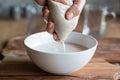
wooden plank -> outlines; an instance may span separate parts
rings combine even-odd
[[[97,49],[94,57],[102,58],[110,62],[120,62],[120,38],[99,38],[98,41],[99,42],[98,47]],[[2,51],[2,55],[5,56],[13,55],[12,56],[19,59],[19,57],[23,58],[21,57],[26,56],[27,59],[28,57],[26,54],[26,52],[23,47],[24,47],[24,44],[22,44],[23,40],[23,36],[17,36],[19,37],[14,37],[9,40],[8,43]],[[3,61],[9,61],[10,63],[10,57],[9,59],[7,58]],[[22,55],[24,56],[21,56]]]
[[[74,73],[70,74],[66,76],[61,76],[50,74],[42,70],[37,67],[31,62],[22,62],[10,63],[4,62],[0,64],[0,80],[7,80],[7,78],[8,78],[12,80],[32,80],[36,79],[45,80],[97,80],[101,79],[106,80],[112,80],[115,73],[120,72],[120,67],[113,65],[109,63],[102,59],[99,59],[95,58],[87,64],[85,67],[78,71]]]
[[[108,61],[109,62],[120,62],[120,38],[101,38],[99,39],[98,40],[99,43],[95,56],[96,57],[102,58]]]
[[[99,44],[97,50],[95,54],[94,59],[91,60],[87,66],[86,66],[80,70],[76,72],[66,76],[59,76],[50,74],[40,69],[33,64],[30,60],[27,55],[23,55],[23,53],[20,54],[19,52],[20,49],[15,49],[15,50],[19,50],[18,51],[19,54],[15,53],[14,55],[14,46],[10,46],[13,48],[12,51],[7,48],[8,54],[4,54],[5,58],[4,56],[3,62],[0,65],[0,80],[37,80],[35,79],[44,80],[113,80],[113,76],[118,72],[120,72],[120,67],[118,66],[113,65],[107,62],[107,61],[112,62],[120,62],[120,39],[118,38],[104,38],[102,39],[98,39]],[[13,55],[14,56],[9,56],[9,55]],[[4,48],[3,52],[4,52],[5,48]],[[16,45],[18,44],[16,43],[15,43]],[[22,54],[23,56],[20,55]],[[9,52],[10,50],[10,54]]]

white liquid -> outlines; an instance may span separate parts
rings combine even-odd
[[[62,40],[62,45],[65,53],[66,47],[65,46],[65,42],[63,41]]]
[[[36,46],[37,47],[34,47],[35,50],[40,51],[49,52],[60,53],[64,53],[68,52],[66,53],[71,52],[79,52],[83,50],[86,50],[87,48],[77,44],[71,43],[67,43],[61,42],[63,43],[59,42],[61,43],[55,42],[51,43],[48,43]]]

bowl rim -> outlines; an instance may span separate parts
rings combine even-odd
[[[74,54],[79,54],[77,53],[81,54],[92,49],[97,48],[98,42],[95,38],[90,35],[82,34],[83,33],[73,31],[72,33],[76,33],[82,35],[83,35],[90,38],[95,41],[95,45],[90,48],[77,52],[69,52],[61,53],[60,55],[65,54],[63,55],[67,54],[67,55]],[[55,54],[59,55],[58,53],[51,51],[42,51],[44,50],[40,51],[39,49],[39,51],[29,47],[26,43],[26,40],[30,37],[34,35],[42,33],[46,33],[47,32],[49,34],[47,31],[41,31],[43,32],[38,32],[30,35],[28,36],[24,39],[24,43],[25,47],[39,53],[50,54]],[[68,53],[69,53],[70,54],[68,54]]]

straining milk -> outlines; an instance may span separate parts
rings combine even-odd
[[[61,3],[57,2],[53,0],[48,0],[48,5],[51,12],[51,16],[50,17],[55,24],[55,30],[60,40],[63,41],[67,38],[70,33],[74,30],[77,25],[79,17],[80,16],[77,16],[74,18],[70,20],[65,19],[65,14],[68,9],[68,7],[69,9],[72,4],[72,0],[69,0],[69,5],[65,5]]]
[[[50,16],[51,20],[55,23],[55,32],[56,32],[58,36],[61,41],[62,42],[47,43],[48,44],[39,45],[35,47],[35,50],[42,51],[40,50],[50,52],[60,53],[73,52],[78,52],[86,49],[88,49],[80,45],[71,43],[66,43],[64,42],[65,40],[68,36],[75,28],[77,25],[79,17],[79,15],[74,18],[70,20],[68,20],[65,18],[65,14],[68,9],[72,5],[73,1],[74,0],[69,0],[69,4],[67,5],[65,5],[61,3],[57,2],[53,0],[48,0],[48,5],[51,12]]]

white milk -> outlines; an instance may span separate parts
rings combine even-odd
[[[77,44],[71,43],[66,43],[64,44],[65,48],[64,49],[63,44],[56,42],[52,42],[50,43],[42,44],[34,47],[35,50],[40,51],[48,52],[61,53],[67,53],[71,52],[69,53],[74,52],[79,52],[83,50],[86,50],[87,48]]]
[[[57,2],[56,2],[53,0],[48,0],[48,5],[51,12],[51,16],[50,17],[55,24],[55,30],[58,36],[61,41],[64,41],[70,33],[74,30],[77,25],[79,17],[80,16],[77,16],[74,18],[70,20],[65,19],[65,14],[67,10],[72,4],[72,0],[69,0],[69,5],[65,5],[61,3]]]
[[[63,41],[61,42],[64,50],[64,53],[66,49],[65,42]]]

